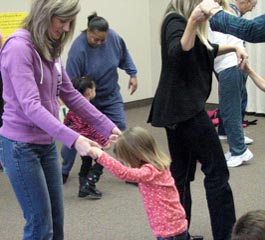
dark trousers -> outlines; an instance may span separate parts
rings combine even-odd
[[[215,240],[226,240],[230,239],[232,228],[236,219],[232,192],[228,181],[229,177],[229,173],[223,151],[215,129],[206,112],[202,111],[195,117],[179,124],[173,128],[166,128],[169,149],[172,160],[170,168],[172,175],[175,180],[180,196],[181,202],[185,209],[189,223],[191,220],[191,209],[192,201],[190,189],[190,182],[194,180],[197,159],[201,164],[201,169],[205,175],[204,184],[211,223],[213,238]]]
[[[81,157],[82,161],[81,168],[80,167],[79,177],[82,178],[87,178],[92,180],[90,181],[94,183],[98,182],[99,179],[103,172],[103,169],[104,167],[98,163],[97,162],[92,166],[93,161],[94,161],[91,157],[87,156],[83,156]]]

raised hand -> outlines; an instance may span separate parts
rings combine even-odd
[[[194,8],[193,12],[191,14],[190,19],[193,21],[199,23],[197,22],[202,22],[206,21],[209,17],[210,16],[206,15],[201,9],[199,4],[198,6]]]
[[[199,5],[199,6],[202,12],[203,11],[207,16],[211,16],[211,12],[213,9],[217,9],[221,8],[219,4],[213,0],[203,0]]]

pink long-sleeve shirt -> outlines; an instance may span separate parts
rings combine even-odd
[[[132,168],[125,166],[104,152],[98,159],[97,162],[104,166],[109,171],[115,176],[123,180],[131,182],[137,182],[142,196],[144,206],[150,226],[155,236],[164,238],[181,234],[187,230],[187,222],[184,209],[181,205],[178,192],[175,186],[174,180],[169,170],[158,171],[152,164],[145,164],[140,168]]]

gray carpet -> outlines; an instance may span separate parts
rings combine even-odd
[[[106,171],[97,186],[103,193],[103,198],[100,200],[81,199],[77,197],[78,187],[78,172],[81,162],[78,157],[68,181],[64,186],[65,194],[65,240],[109,240],[151,240],[155,239],[149,227],[145,214],[137,187],[123,182],[113,177]],[[230,169],[230,181],[234,194],[237,216],[239,216],[249,210],[258,209],[265,209],[265,189],[264,185],[265,181],[264,173],[265,167],[264,155],[265,151],[265,118],[259,117],[257,126],[250,126],[245,129],[247,135],[255,140],[254,144],[249,147],[254,154],[254,159],[247,165],[241,166],[237,168]],[[7,178],[4,173],[0,172],[0,240],[17,240],[22,239],[22,235],[24,222],[22,213],[15,198]],[[203,184],[203,175],[198,164],[197,168],[196,179],[192,186],[193,205],[191,233],[204,235],[206,240],[212,240],[211,231]],[[150,130],[164,151],[168,153],[164,129],[154,128],[145,123],[149,112],[149,105],[126,109],[128,127],[138,125],[142,126]],[[248,120],[256,119],[257,117],[246,116]],[[227,151],[227,144],[223,142],[224,151]],[[58,149],[61,145],[58,142]]]

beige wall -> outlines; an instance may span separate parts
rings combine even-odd
[[[81,11],[78,16],[77,25],[74,38],[80,33],[80,31],[86,28],[87,20],[87,16],[94,11],[98,11],[98,14],[106,18],[110,22],[110,27],[117,31],[124,39],[138,69],[138,73],[139,87],[137,92],[132,97],[127,89],[128,85],[128,76],[122,71],[120,71],[120,79],[121,91],[125,102],[128,102],[153,97],[159,77],[160,71],[160,55],[159,32],[162,17],[169,0],[96,0],[80,0],[81,4]],[[16,11],[29,11],[30,0],[0,0],[0,6],[1,12]],[[216,87],[214,86],[209,102],[217,102]],[[66,46],[66,47],[62,57],[65,63],[70,44]]]

